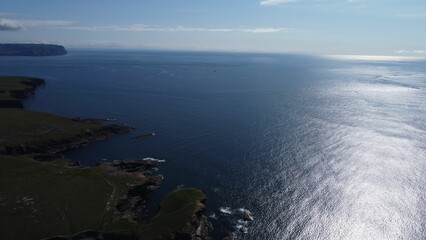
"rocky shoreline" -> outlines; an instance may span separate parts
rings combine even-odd
[[[201,240],[205,240],[209,238],[209,234],[213,229],[213,227],[211,223],[204,214],[205,210],[206,199],[203,199],[197,203],[196,209],[193,214],[192,219],[192,221],[188,223],[182,231],[174,236],[174,237],[170,239],[182,239]]]

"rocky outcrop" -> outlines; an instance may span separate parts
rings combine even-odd
[[[229,234],[229,235],[222,239],[225,240],[232,240],[236,239],[236,236],[232,233]]]
[[[135,139],[142,140],[149,137],[154,136],[155,136],[155,133],[148,132],[150,133],[144,133],[134,137],[132,138]]]
[[[63,46],[50,44],[0,44],[0,56],[51,56],[66,55],[67,53],[66,49]]]
[[[213,229],[212,225],[204,214],[205,210],[206,199],[201,199],[196,205],[193,213],[191,222],[188,222],[184,228],[173,236],[168,239],[181,240],[205,240],[209,239],[208,235]]]
[[[110,174],[126,173],[129,174],[137,174],[141,180],[130,188],[126,195],[120,200],[116,206],[117,209],[129,222],[140,223],[146,218],[146,200],[149,194],[159,187],[164,178],[160,175],[152,175],[150,170],[161,162],[158,160],[115,160],[111,162],[105,162],[98,164],[107,169]]]
[[[213,227],[211,223],[207,220],[206,216],[202,215],[198,217],[197,220],[193,226],[194,226],[194,228],[195,232],[192,232],[191,236],[192,236],[191,240],[205,240],[209,239],[208,235],[213,229]]]

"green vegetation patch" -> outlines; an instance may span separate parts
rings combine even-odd
[[[203,192],[200,190],[192,188],[184,188],[186,189],[181,189],[168,193],[161,203],[159,212],[148,224],[141,227],[138,234],[143,239],[156,239],[169,236],[179,232],[183,230],[187,224],[192,222],[195,211],[199,208],[202,201],[206,198]]]
[[[115,213],[115,205],[124,193],[128,192],[128,184],[138,180],[129,175],[121,175],[110,176],[98,168],[69,168],[59,162],[55,163],[42,163],[23,156],[10,156],[0,155],[0,213],[0,239],[38,239],[58,235],[70,235],[82,231],[90,229],[107,232],[128,230],[134,227]]]
[[[70,119],[54,115],[48,113],[36,112],[27,110],[8,108],[0,108],[0,146],[12,146],[22,144],[39,143],[45,141],[51,141],[65,139],[90,129],[100,128],[103,125],[99,124],[82,122],[77,122]]]

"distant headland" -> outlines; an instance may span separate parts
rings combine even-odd
[[[59,45],[47,44],[0,44],[0,56],[51,56],[66,55],[67,53],[65,47]]]

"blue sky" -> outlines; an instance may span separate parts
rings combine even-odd
[[[264,52],[295,52],[319,54],[407,55],[426,57],[426,0],[240,0],[114,0],[0,0],[0,42],[23,42],[56,43],[72,47],[201,50]]]

